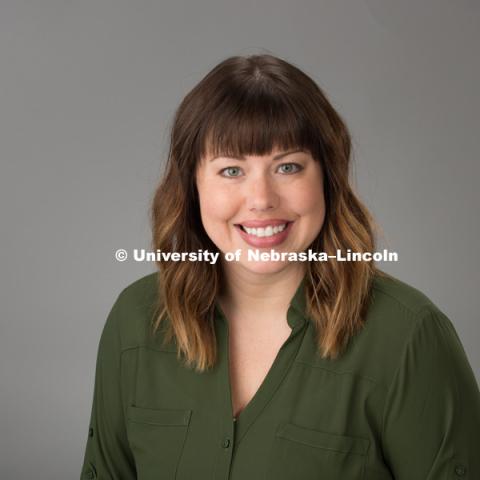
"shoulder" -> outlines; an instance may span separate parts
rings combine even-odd
[[[150,329],[157,313],[158,285],[158,272],[154,272],[137,279],[122,289],[116,299],[107,318],[103,336],[110,337],[116,336],[119,340],[119,349],[124,350],[136,347],[145,344],[147,341]]]
[[[405,354],[410,349],[415,348],[418,358],[447,355],[450,348],[459,346],[459,339],[451,322],[435,303],[423,292],[415,287],[392,276],[377,276],[373,280],[370,305],[366,316],[364,328],[353,338],[344,360],[355,370],[385,386],[389,385]]]
[[[151,306],[152,302],[156,300],[158,289],[158,272],[154,272],[138,279],[127,285],[120,293],[118,297],[118,300],[121,304],[123,308],[130,308],[139,309]]]
[[[402,309],[412,314],[417,314],[423,309],[427,309],[435,306],[429,297],[424,293],[415,287],[393,276],[387,274],[384,276],[378,274],[373,278],[372,289],[373,298],[375,307],[382,307],[387,306],[390,308],[397,308]]]
[[[366,321],[366,327],[377,331],[381,334],[385,335],[389,332],[399,336],[400,342],[404,341],[418,324],[429,319],[446,318],[438,306],[423,292],[417,288],[391,275],[382,276],[376,274],[372,284],[371,299]]]

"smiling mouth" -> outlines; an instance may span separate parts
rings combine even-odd
[[[271,237],[280,233],[287,228],[288,225],[294,222],[285,222],[284,224],[272,226],[260,227],[252,228],[246,227],[240,224],[235,224],[235,226],[243,231],[248,234],[257,237],[262,238],[267,237]]]

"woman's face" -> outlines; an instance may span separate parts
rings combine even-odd
[[[196,183],[199,196],[201,219],[206,232],[221,253],[220,258],[226,268],[244,268],[253,273],[274,273],[294,265],[297,269],[302,262],[276,261],[248,261],[247,249],[269,252],[273,249],[277,252],[300,252],[306,250],[321,230],[325,216],[325,205],[323,187],[323,177],[320,164],[307,152],[297,150],[285,151],[274,150],[271,154],[263,156],[246,156],[242,160],[222,156],[215,158],[210,155],[205,156],[198,165],[196,175]],[[239,262],[226,262],[224,256],[226,252],[236,252],[240,248],[241,254]]]

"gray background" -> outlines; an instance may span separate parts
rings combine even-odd
[[[2,0],[0,7],[1,283],[0,388],[0,478],[5,479],[67,479],[79,477],[87,435],[98,341],[106,316],[120,290],[136,279],[155,270],[152,264],[115,261],[115,249],[149,248],[150,234],[147,212],[167,149],[168,130],[175,108],[189,89],[223,58],[236,54],[273,53],[299,66],[318,82],[351,128],[354,144],[354,180],[360,195],[383,228],[387,247],[400,253],[400,262],[382,265],[384,269],[426,293],[453,321],[478,379],[480,375],[479,277],[479,149],[479,3],[472,0],[446,1],[367,0],[256,1],[48,1]]]

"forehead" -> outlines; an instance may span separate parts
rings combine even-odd
[[[312,153],[308,147],[296,146],[297,145],[289,146],[274,145],[269,151],[259,151],[261,152],[251,151],[243,152],[236,149],[224,149],[217,147],[216,151],[209,146],[206,146],[204,150],[203,157],[197,158],[197,164],[202,163],[209,163],[226,159],[229,159],[241,161],[260,159],[277,161],[292,155],[307,155],[313,157]]]
[[[212,161],[225,158],[238,160],[242,161],[246,161],[250,158],[264,158],[274,160],[279,160],[289,155],[302,153],[305,154],[310,154],[306,149],[297,148],[285,150],[281,148],[274,148],[271,152],[261,155],[257,154],[247,155],[237,154],[221,153],[213,154],[209,152],[205,157],[208,161]]]

